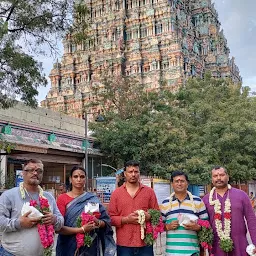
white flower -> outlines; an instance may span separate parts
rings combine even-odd
[[[19,185],[19,189],[21,194],[21,198],[24,199],[26,198],[26,193],[28,193],[26,189],[24,188],[24,184],[22,181]],[[44,198],[43,193],[43,188],[42,190],[41,186],[38,186],[39,192],[39,196]]]
[[[231,219],[228,219],[224,218],[224,229],[222,225],[222,221],[218,219],[215,219],[215,224],[217,233],[220,240],[228,239],[232,239],[230,238],[231,228]],[[217,194],[215,200],[213,200],[213,195],[215,191],[216,188],[214,187],[210,192],[209,197],[209,201],[210,205],[214,206],[214,210],[215,214],[219,214],[222,215],[221,206],[219,199],[217,199]],[[227,199],[225,200],[224,209],[224,213],[231,213],[231,203],[228,195]],[[229,189],[230,191],[231,187],[228,183],[228,191]]]
[[[196,207],[194,202],[192,192],[191,194],[188,190],[187,193],[189,195],[191,206],[192,204],[192,209],[195,214],[196,212]],[[173,192],[170,196],[169,202],[170,206],[170,211],[172,207],[173,196],[174,198],[175,192]]]
[[[138,223],[140,224],[141,232],[141,239],[143,240],[145,237],[145,226],[146,228],[145,221],[145,212],[142,210],[137,210],[138,216]]]

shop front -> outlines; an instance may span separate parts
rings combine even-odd
[[[102,175],[102,166],[101,166],[103,155],[100,150],[95,147],[93,138],[84,136],[84,124],[83,120],[65,116],[65,115],[53,113],[48,110],[37,110],[25,108],[24,109],[6,110],[0,110],[0,140],[10,144],[13,148],[10,153],[1,148],[0,171],[0,190],[17,186],[22,182],[22,166],[26,160],[33,159],[38,159],[42,161],[44,165],[44,171],[43,180],[41,185],[47,190],[51,191],[55,197],[59,189],[60,185],[65,184],[68,190],[69,182],[69,174],[72,167],[76,165],[84,167],[87,172],[87,190],[93,190],[95,185],[94,178]],[[30,118],[32,114],[36,116],[31,122],[26,122]],[[87,161],[84,160],[87,155]],[[39,117],[37,119],[36,113]],[[85,166],[86,161],[88,164]]]

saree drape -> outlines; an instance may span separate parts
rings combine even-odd
[[[94,237],[93,244],[89,247],[81,247],[77,253],[77,255],[82,256],[114,256],[116,251],[116,246],[113,237],[113,231],[110,224],[110,219],[108,215],[104,206],[100,202],[97,196],[91,193],[87,192],[72,200],[67,206],[66,213],[64,217],[64,225],[71,227],[76,227],[76,221],[83,211],[86,204],[91,203],[99,203],[101,215],[99,219],[105,222],[105,228],[96,229],[89,234]],[[56,249],[56,256],[73,256],[75,253],[77,248],[76,241],[76,235],[63,235],[59,234],[58,237]]]

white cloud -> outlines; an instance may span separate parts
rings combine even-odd
[[[224,30],[224,33],[228,41],[228,45],[231,51],[231,55],[235,57],[236,63],[240,69],[241,75],[243,78],[244,85],[249,86],[255,90],[256,88],[256,64],[255,66],[256,54],[255,44],[256,38],[256,17],[255,13],[256,7],[256,0],[224,0],[226,1],[219,0],[215,0],[215,6],[219,14],[219,19],[221,23]]]

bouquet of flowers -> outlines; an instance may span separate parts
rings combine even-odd
[[[200,244],[204,249],[208,249],[210,252],[212,248],[213,238],[213,231],[210,225],[209,221],[205,220],[198,219],[197,223],[201,226],[201,230],[198,233],[198,239]],[[213,256],[213,254],[210,255]]]
[[[147,222],[146,223],[146,234],[144,240],[144,242],[148,245],[153,245],[154,241],[157,239],[158,235],[164,231],[164,225],[162,220],[161,213],[157,210],[153,209],[149,209],[148,212],[151,216],[151,220]]]
[[[76,234],[77,247],[78,249],[83,246],[85,246],[90,247],[92,243],[92,237],[87,233],[80,233]],[[86,224],[92,221],[94,221],[94,216],[92,214],[83,212],[82,213],[77,219],[77,227],[81,227]]]
[[[52,249],[54,242],[54,229],[53,225],[45,225],[41,220],[37,225],[38,231],[40,238],[42,246],[43,244],[44,250],[43,255],[46,256],[51,256],[52,254]],[[50,212],[50,208],[49,203],[47,199],[41,196],[40,195],[39,200],[40,205],[38,205],[36,200],[30,200],[30,206],[31,206],[35,207],[38,211],[42,213],[45,212]]]
[[[88,203],[85,207],[85,211],[77,218],[77,227],[81,227],[86,224],[90,222],[95,221],[96,217],[98,220],[100,216],[101,215],[99,211],[99,204]],[[76,235],[77,249],[78,249],[83,246],[85,246],[90,247],[93,241],[92,237],[88,234],[90,233],[79,233],[77,234]]]

